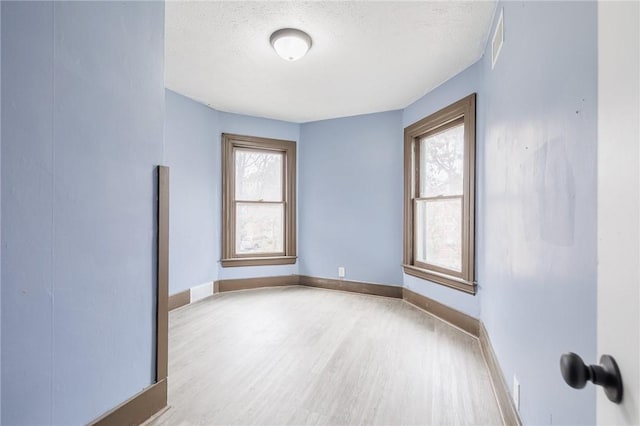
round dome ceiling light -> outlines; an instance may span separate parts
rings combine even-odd
[[[276,30],[271,36],[270,41],[275,51],[284,59],[288,61],[294,61],[303,57],[310,48],[312,43],[309,35],[301,30],[290,28]]]

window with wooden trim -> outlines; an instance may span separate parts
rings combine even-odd
[[[405,128],[404,177],[405,182],[404,197],[404,273],[473,294],[475,294],[474,270],[475,266],[474,210],[475,188],[475,105],[476,95],[473,94]]]
[[[227,134],[222,134],[222,257],[221,262],[223,266],[247,266],[292,264],[296,262],[296,143],[291,141]]]

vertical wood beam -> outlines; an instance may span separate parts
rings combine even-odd
[[[157,266],[157,295],[156,362],[156,381],[158,382],[166,378],[168,374],[168,292],[169,270],[169,168],[165,166],[158,166],[158,200],[157,211],[158,215]]]

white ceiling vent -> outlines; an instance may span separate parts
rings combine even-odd
[[[492,40],[492,69],[494,68],[503,45],[504,39],[503,11],[503,9],[501,9],[499,18],[495,30]]]

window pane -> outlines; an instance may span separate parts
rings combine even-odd
[[[284,204],[236,203],[236,253],[241,254],[276,253],[281,253],[284,251],[283,246],[283,236]]]
[[[235,149],[235,192],[236,200],[275,201],[282,201],[283,187],[282,189],[283,160],[284,154],[280,152],[271,153],[262,151]]]
[[[422,200],[417,201],[416,216],[416,260],[422,262],[460,272],[462,263],[462,197],[458,198]]]
[[[429,136],[420,139],[420,197],[427,197],[455,195],[462,195],[463,191],[464,140],[464,123],[439,133]]]

